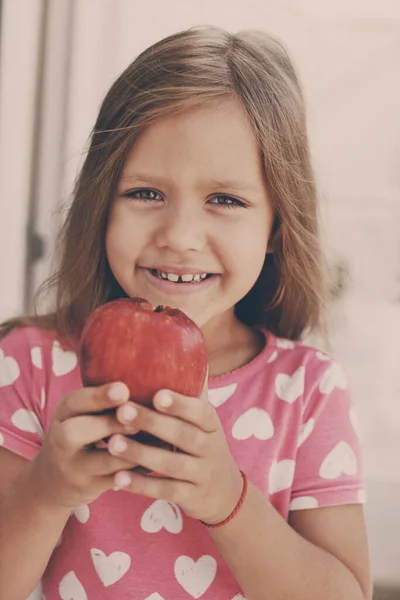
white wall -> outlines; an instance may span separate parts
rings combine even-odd
[[[22,313],[23,308],[24,276],[26,231],[32,174],[32,150],[34,137],[38,64],[40,48],[40,29],[42,13],[42,0],[4,0],[2,10],[2,30],[0,55],[1,59],[0,112],[0,279],[0,320]]]

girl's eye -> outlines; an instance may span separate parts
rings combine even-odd
[[[131,199],[136,199],[145,202],[157,201],[162,200],[162,198],[159,193],[153,190],[149,189],[138,189],[140,190],[135,190],[127,192],[125,196]]]
[[[224,206],[230,208],[245,207],[244,203],[236,199],[229,196],[219,195],[215,197],[209,202],[211,202],[219,206]]]
[[[130,191],[125,194],[126,197],[144,202],[157,202],[163,200],[162,196],[154,190],[150,189],[141,189],[137,190]],[[211,203],[218,206],[222,206],[230,208],[245,207],[244,203],[236,199],[229,196],[222,195],[218,195],[209,201]]]

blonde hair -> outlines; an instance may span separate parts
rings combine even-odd
[[[19,325],[30,324],[57,329],[68,337],[79,334],[87,317],[95,307],[114,298],[126,295],[116,281],[109,267],[105,250],[105,236],[109,209],[127,153],[145,127],[166,115],[229,97],[236,98],[244,108],[258,142],[264,166],[269,193],[276,214],[273,232],[274,254],[267,256],[260,276],[253,288],[236,306],[237,316],[248,325],[262,325],[279,336],[296,339],[306,330],[320,327],[324,295],[324,282],[318,225],[316,188],[310,160],[303,95],[291,60],[281,43],[266,33],[255,31],[243,31],[234,35],[217,27],[197,27],[171,35],[142,52],[116,80],[105,97],[92,133],[86,158],[76,182],[71,204],[59,237],[58,248],[58,270],[39,288],[39,294],[55,290],[54,311],[48,314],[9,320],[0,329],[0,335]]]

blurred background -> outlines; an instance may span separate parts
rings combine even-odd
[[[366,511],[377,600],[400,599],[400,171],[400,0],[176,0],[144,2],[129,0],[0,0],[1,30],[0,65],[0,160],[1,176],[0,217],[0,320],[31,310],[34,292],[49,272],[56,233],[63,217],[59,206],[68,200],[99,105],[110,84],[141,50],[166,35],[194,25],[219,25],[233,32],[247,28],[261,28],[280,38],[291,54],[303,84],[307,102],[311,147],[321,195],[324,241],[336,278],[329,315],[331,351],[343,362],[350,377],[362,433],[368,496]]]

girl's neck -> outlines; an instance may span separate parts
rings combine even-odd
[[[262,333],[242,323],[235,317],[223,323],[219,320],[208,324],[202,328],[206,340],[209,360],[209,376],[214,377],[223,375],[233,371],[245,365],[255,358],[262,350],[265,344],[265,340]]]

